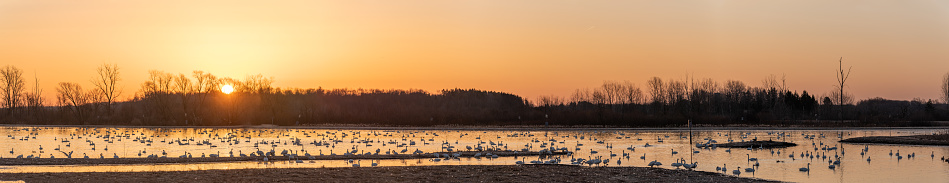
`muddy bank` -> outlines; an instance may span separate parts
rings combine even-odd
[[[949,134],[938,134],[934,135],[925,135],[903,136],[880,136],[860,137],[845,139],[839,142],[852,143],[869,143],[892,144],[919,145],[930,145],[945,146],[949,146]]]
[[[748,141],[744,142],[734,142],[730,143],[714,144],[718,147],[727,148],[760,148],[758,147],[765,148],[779,148],[797,146],[797,144],[787,142],[767,141]]]
[[[271,169],[208,170],[169,172],[112,172],[90,173],[32,173],[0,174],[0,180],[22,180],[28,182],[776,182],[766,180],[734,177],[717,173],[642,167],[590,167],[555,165],[503,165],[497,166],[475,165],[463,165],[459,166],[422,166],[408,167],[314,168]]]
[[[164,158],[160,157],[156,158],[87,158],[0,158],[0,165],[84,165],[107,164],[143,164],[166,163],[186,163],[209,162],[248,161],[263,161],[265,156],[249,157],[200,157],[186,158],[170,157]],[[376,155],[325,155],[321,156],[315,155],[310,157],[304,156],[295,157],[281,156],[271,156],[265,157],[270,161],[305,160],[336,160],[359,159],[410,159],[435,158],[435,154],[430,153],[422,154]],[[461,158],[470,157],[479,157],[488,158],[488,152],[499,157],[524,156],[555,155],[564,155],[570,153],[565,151],[542,152],[536,151],[464,151],[466,152],[441,152],[441,158],[445,158],[446,154],[453,157],[455,153],[459,154]]]

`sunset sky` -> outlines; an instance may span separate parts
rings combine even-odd
[[[55,87],[58,82],[77,82],[90,89],[96,66],[113,62],[121,68],[125,98],[132,96],[151,70],[189,74],[194,70],[203,70],[222,77],[242,78],[253,73],[275,77],[274,86],[285,88],[384,88],[436,90],[450,88],[473,88],[513,93],[531,99],[541,95],[568,96],[574,89],[599,86],[604,80],[628,80],[643,86],[648,78],[683,79],[688,74],[721,82],[732,78],[757,87],[767,75],[786,75],[788,87],[824,95],[833,89],[838,58],[854,68],[848,89],[859,99],[874,97],[907,100],[915,98],[938,99],[941,76],[949,71],[949,1],[898,1],[756,0],[734,1],[590,1],[586,0],[564,1],[409,0],[277,1],[133,0],[87,1],[65,0],[2,0],[0,4],[0,66],[12,65],[24,70],[30,88],[35,73],[50,103],[55,101]]]

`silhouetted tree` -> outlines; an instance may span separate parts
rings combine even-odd
[[[743,82],[735,80],[728,80],[725,84],[723,91],[725,95],[725,100],[731,102],[724,102],[730,105],[725,106],[725,109],[730,112],[734,112],[738,108],[744,105],[742,102],[747,88]]]
[[[621,95],[624,103],[630,105],[637,104],[641,104],[644,102],[644,98],[642,90],[637,86],[633,83],[629,81],[624,81],[624,82],[622,86]]]
[[[38,82],[38,78],[34,77],[35,81],[32,92],[25,94],[25,98],[28,112],[33,121],[43,121],[45,114],[45,109],[44,107],[45,99],[42,94],[42,90],[39,86]]]
[[[840,121],[844,120],[843,119],[843,106],[848,103],[849,103],[853,100],[848,94],[844,92],[845,84],[849,77],[852,66],[845,71],[842,67],[842,56],[839,61],[839,67],[837,71],[837,85],[835,85],[836,89],[833,95],[837,98],[839,108],[838,109],[838,116]]]
[[[861,101],[854,105],[836,95],[816,96],[806,91],[799,93],[787,89],[783,78],[779,81],[773,75],[763,81],[761,86],[749,86],[740,81],[728,80],[721,85],[712,79],[694,80],[690,75],[684,80],[664,80],[654,77],[646,82],[650,96],[646,96],[641,89],[631,82],[605,81],[597,87],[577,89],[570,97],[569,103],[565,103],[564,98],[546,95],[530,101],[509,93],[471,89],[448,89],[430,93],[422,90],[376,89],[322,89],[276,88],[272,86],[273,78],[260,75],[250,75],[241,80],[225,77],[221,78],[201,71],[194,71],[191,76],[151,70],[147,79],[133,98],[127,101],[113,101],[116,111],[108,115],[99,115],[102,107],[110,103],[108,98],[99,87],[86,91],[77,83],[59,83],[57,90],[58,110],[43,110],[40,90],[34,86],[33,92],[25,94],[30,113],[20,113],[17,118],[28,123],[52,123],[150,125],[254,125],[265,124],[288,125],[333,124],[409,125],[539,125],[549,121],[557,125],[618,125],[641,126],[678,126],[690,119],[697,124],[723,125],[736,123],[757,124],[818,124],[812,120],[820,116],[833,116],[834,107],[844,107],[852,113],[838,113],[838,119],[851,119],[870,122],[865,125],[926,125],[924,121],[948,119],[931,100],[898,101],[875,98]],[[219,89],[224,84],[233,86],[237,90],[230,94],[221,93]],[[25,118],[23,114],[46,117]]]
[[[212,93],[217,92],[220,88],[220,82],[217,77],[209,73],[205,73],[204,71],[193,71],[192,76],[195,82],[193,85],[192,91],[196,96],[195,105],[190,112],[193,120],[194,124],[203,124],[203,120],[202,116],[209,110],[207,107],[209,105],[208,100]]]
[[[942,96],[941,96],[948,106],[949,106],[949,73],[947,73],[942,77],[941,90]]]
[[[105,100],[106,104],[107,113],[111,115],[114,107],[113,104],[118,96],[121,95],[121,90],[117,88],[117,84],[121,79],[119,69],[116,64],[104,64],[97,69],[97,77],[92,80],[92,84],[93,83],[98,94]]]
[[[682,81],[672,80],[668,80],[666,84],[665,83],[666,88],[664,89],[666,97],[664,98],[668,101],[666,103],[674,106],[678,104],[682,101],[686,99],[686,95],[687,87],[686,83]]]
[[[189,112],[192,112],[189,108],[191,102],[191,98],[194,93],[194,87],[191,81],[188,77],[183,74],[179,74],[173,77],[174,86],[172,93],[178,96],[183,114],[182,118],[183,118],[185,124],[188,124],[194,121],[190,119],[194,116],[193,112],[189,117]]]
[[[10,117],[14,117],[14,111],[19,107],[22,100],[21,98],[23,94],[24,90],[24,82],[22,76],[22,71],[16,67],[8,65],[0,69],[0,81],[2,84],[0,91],[3,95],[2,106],[7,109],[7,113]]]
[[[781,87],[781,85],[776,78],[776,76],[772,74],[762,80],[762,87],[765,89],[775,89],[779,91],[780,92],[785,92]]]
[[[622,84],[618,82],[614,81],[604,81],[602,85],[601,86],[601,90],[602,90],[605,97],[605,102],[603,103],[611,105],[618,104],[621,100],[621,95],[623,88]]]
[[[658,77],[653,77],[647,81],[647,86],[652,99],[651,103],[653,107],[656,111],[664,111],[663,107],[666,101],[666,98],[664,90],[667,87],[664,87],[664,82]]]
[[[58,93],[57,97],[60,107],[74,115],[73,120],[78,120],[80,124],[86,124],[83,106],[87,106],[90,102],[90,96],[88,93],[84,92],[82,88],[79,84],[70,82],[62,82],[58,84],[57,93]]]
[[[151,116],[155,116],[157,120],[161,121],[168,120],[173,120],[173,118],[179,116],[172,113],[172,95],[174,83],[172,74],[166,73],[162,71],[150,70],[148,79],[141,85],[138,98],[147,104],[144,108],[145,108],[142,115]]]

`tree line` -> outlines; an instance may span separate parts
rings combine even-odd
[[[691,120],[695,124],[718,125],[740,124],[753,125],[856,126],[875,126],[930,125],[929,121],[949,119],[949,111],[945,106],[941,107],[931,100],[915,99],[911,101],[888,100],[881,98],[871,98],[854,103],[851,96],[845,93],[843,97],[836,93],[820,95],[803,91],[799,92],[789,90],[783,83],[770,76],[762,81],[762,86],[750,86],[741,81],[730,80],[720,83],[710,79],[694,80],[690,78],[679,80],[654,77],[647,81],[644,90],[631,82],[606,81],[598,87],[578,89],[569,97],[541,96],[536,99],[537,105],[535,112],[540,112],[547,116],[544,120],[553,124],[572,125],[650,126],[684,126]]]
[[[240,79],[221,77],[202,71],[195,71],[187,75],[153,70],[128,101],[115,101],[122,93],[117,88],[121,80],[119,67],[113,64],[104,64],[97,69],[97,75],[90,82],[92,87],[85,89],[81,83],[63,82],[57,84],[55,105],[46,105],[40,89],[36,88],[31,92],[25,92],[22,71],[12,66],[3,67],[3,114],[0,114],[0,122],[20,124],[114,125],[198,125],[203,126],[272,124],[277,125],[338,124],[417,125],[435,125],[458,124],[464,125],[495,124],[499,125],[527,121],[525,116],[531,109],[529,102],[513,94],[473,89],[448,89],[432,93],[423,90],[375,89],[325,89],[321,88],[301,89],[295,88],[285,89],[273,87],[273,78],[253,75]],[[225,85],[233,86],[234,91],[229,94],[222,93],[221,87]]]
[[[219,76],[196,70],[190,74],[149,71],[149,76],[127,100],[118,101],[123,94],[118,88],[122,81],[120,69],[116,64],[102,64],[85,89],[81,83],[61,82],[57,84],[55,101],[48,101],[43,96],[36,77],[32,88],[27,88],[23,72],[14,66],[0,67],[0,81],[2,85],[2,110],[0,122],[11,124],[123,125],[192,126],[256,125],[264,124],[289,125],[363,124],[368,125],[543,125],[679,126],[691,121],[696,124],[719,125],[737,124],[862,126],[881,125],[925,125],[929,121],[949,119],[947,107],[931,100],[900,101],[874,98],[854,102],[852,95],[845,91],[849,70],[843,70],[842,59],[835,90],[826,95],[793,91],[786,86],[786,77],[767,76],[758,87],[735,80],[720,82],[707,78],[700,79],[687,75],[681,79],[650,78],[641,86],[629,81],[606,81],[598,87],[577,89],[569,96],[541,96],[531,101],[510,93],[469,89],[449,89],[432,92],[414,89],[368,89],[278,88],[272,86],[274,78],[256,74],[239,79]],[[949,106],[949,72],[943,79],[941,91],[944,100]],[[220,90],[225,85],[233,87],[234,91],[228,94]]]

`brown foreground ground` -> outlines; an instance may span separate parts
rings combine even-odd
[[[0,174],[0,180],[22,180],[26,182],[730,182],[775,182],[761,179],[742,178],[707,172],[641,167],[592,167],[549,165],[503,165],[499,166],[477,165],[464,165],[462,166],[423,166],[401,167],[323,168],[267,169],[213,170],[171,172],[118,172],[96,173],[32,173]]]
[[[949,134],[937,134],[935,135],[925,135],[903,136],[880,136],[860,137],[845,139],[839,142],[858,143],[871,143],[894,144],[919,145],[934,145],[949,146]]]

